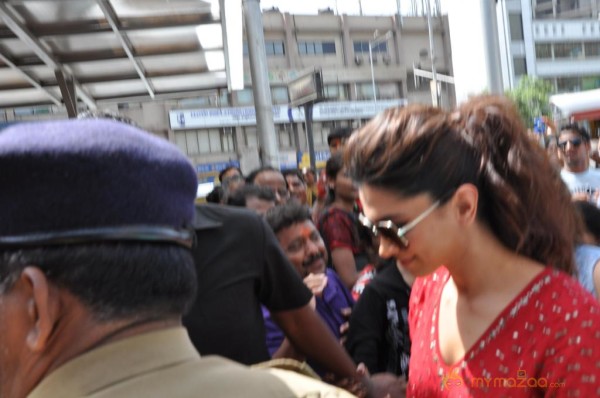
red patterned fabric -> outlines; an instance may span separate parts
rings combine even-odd
[[[320,217],[318,228],[329,250],[332,251],[337,248],[346,248],[351,250],[355,255],[364,251],[358,236],[357,226],[353,214],[335,207],[328,207]]]
[[[444,363],[440,353],[438,341],[438,310],[442,289],[449,277],[449,273],[446,268],[442,267],[429,277],[417,279],[413,287],[410,303],[409,317],[412,345],[407,397],[588,397],[600,395],[600,304],[573,279],[565,274],[549,268],[540,273],[503,311],[459,362],[449,366]]]
[[[351,291],[351,295],[355,301],[358,301],[367,284],[368,284],[372,281],[376,274],[376,269],[373,265],[369,264],[359,273],[357,281],[354,285]]]

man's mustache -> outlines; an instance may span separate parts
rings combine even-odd
[[[320,259],[324,259],[324,254],[322,253],[318,253],[316,254],[311,256],[302,263],[303,267],[307,267],[309,266],[316,261]]]

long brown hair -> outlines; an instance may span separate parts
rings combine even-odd
[[[346,146],[345,157],[349,174],[358,182],[386,189],[405,197],[426,193],[439,200],[464,183],[473,183],[479,190],[478,219],[487,225],[499,240],[509,249],[547,265],[569,272],[574,269],[573,255],[576,220],[569,192],[551,165],[542,149],[529,139],[514,104],[504,97],[494,96],[479,96],[471,99],[452,113],[422,105],[413,105],[403,108],[389,109],[377,116],[352,136]]]

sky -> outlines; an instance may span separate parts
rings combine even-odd
[[[260,0],[260,5],[261,9],[270,8],[274,6],[279,8],[281,12],[288,12],[292,14],[317,14],[319,9],[323,9],[328,7],[340,14],[344,13],[358,16],[362,5],[363,15],[391,15],[397,13],[398,0]],[[406,14],[410,13],[413,3],[420,9],[427,0],[399,0],[401,13]],[[444,5],[449,0],[441,0],[442,11],[444,11]],[[433,5],[437,0],[430,0]]]

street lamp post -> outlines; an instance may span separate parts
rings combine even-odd
[[[378,36],[376,30],[374,34],[374,39],[368,42],[369,52],[370,68],[371,72],[372,88],[373,92],[374,102],[377,102],[376,87],[375,82],[373,62],[373,45],[388,41],[392,36],[392,32],[388,31],[385,35]]]
[[[432,29],[430,0],[427,0],[426,4],[427,6],[427,19],[429,42],[430,50],[430,54],[432,73],[432,86],[433,84],[432,92],[433,106],[440,106],[440,94],[438,88],[438,82],[435,63],[435,54],[434,41]]]
[[[374,102],[377,102],[376,89],[374,75],[374,71],[372,53],[372,44],[370,40],[368,44],[369,46],[369,51],[370,69],[371,73],[372,87],[374,99]]]

